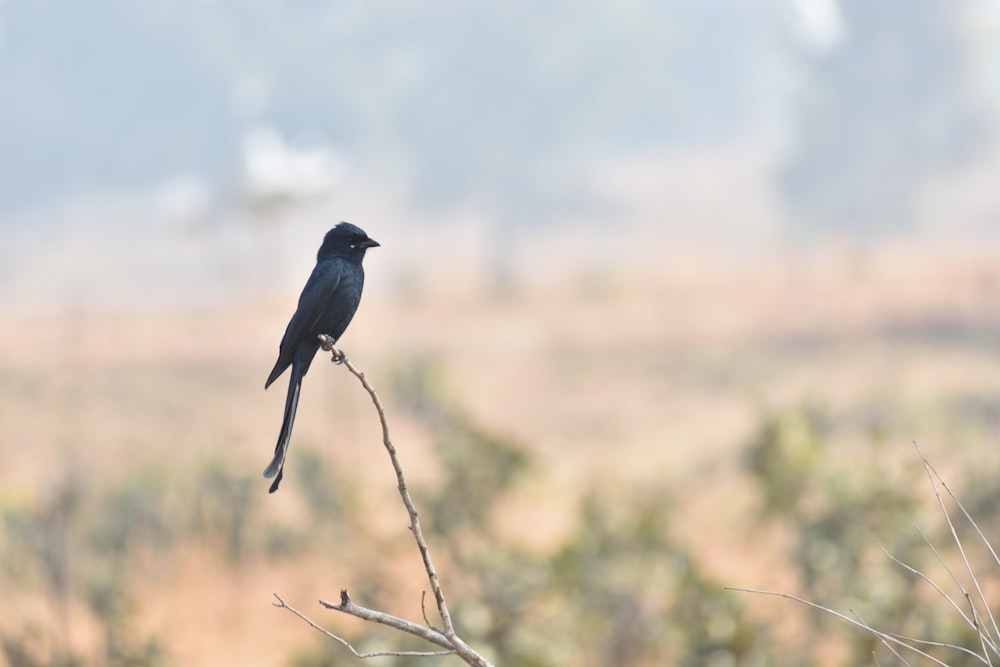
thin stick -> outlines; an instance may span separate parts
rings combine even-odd
[[[409,492],[402,467],[390,437],[388,424],[383,406],[376,391],[368,381],[364,373],[355,366],[342,351],[333,346],[336,341],[322,333],[319,337],[323,349],[332,352],[332,361],[346,367],[361,383],[370,396],[378,414],[383,436],[383,444],[389,456],[397,478],[399,492],[410,520],[410,528],[420,552],[439,614],[444,625],[443,634],[448,639],[456,654],[469,664],[481,667],[491,667],[489,662],[470,647],[456,634],[447,604],[422,531],[418,513]]]
[[[935,479],[943,487],[972,526],[988,549],[996,562],[1000,563],[992,546],[956,495],[948,486],[939,473],[922,453],[916,441],[913,441],[914,447],[920,457],[941,509],[945,516],[950,530],[976,589],[979,598],[992,627],[993,634],[989,633],[990,627],[986,626],[985,633],[993,650],[997,652],[997,646],[995,642],[1000,642],[1000,629],[985,597],[973,570],[969,563],[963,546],[960,542],[942,498],[938,491]]]
[[[399,492],[410,519],[410,529],[413,534],[420,552],[435,600],[444,625],[444,635],[449,636],[454,634],[453,623],[422,531],[417,510],[409,493],[403,470],[397,456],[397,452],[390,438],[388,425],[383,406],[375,390],[367,380],[366,375],[352,363],[341,350],[334,348],[332,338],[320,335],[324,347],[333,353],[335,362],[344,366],[359,380],[372,399],[379,418],[383,435],[383,444],[388,453],[397,478]]]
[[[882,545],[878,545],[886,557],[901,567],[920,578],[926,583],[936,590],[970,627],[976,629],[976,624],[974,620],[968,617],[955,600],[944,591],[942,587],[935,582],[928,576],[922,572],[900,560],[889,552]],[[918,532],[947,571],[948,569],[947,564],[943,562],[937,551],[918,527],[914,525],[914,529]]]
[[[834,616],[856,627],[866,630],[877,638],[892,643],[916,653],[943,667],[948,667],[947,664],[896,636],[876,630],[870,626],[846,615],[829,608],[800,597],[785,593],[756,589],[733,587],[726,587],[726,590],[779,597],[797,602]],[[981,657],[976,654],[971,654],[976,657]]]
[[[304,621],[313,628],[344,646],[356,657],[363,659],[388,656],[397,657],[428,657],[454,654],[454,650],[434,651],[423,652],[419,651],[382,651],[363,653],[359,652],[350,642],[318,625],[307,616],[287,603],[275,593],[274,595],[278,602],[274,603],[275,607],[286,609]],[[422,637],[434,643],[439,643],[427,637]],[[320,601],[325,606],[336,607]],[[396,628],[409,632],[411,630],[400,628]],[[404,623],[408,623],[402,619],[396,619]],[[389,623],[385,623],[391,627],[397,627]],[[415,626],[423,631],[422,626]],[[346,595],[346,591],[342,591],[342,595]]]
[[[877,639],[907,667],[912,667],[912,665],[885,639],[876,635]],[[873,630],[857,613],[852,610],[852,612],[859,622],[866,628]],[[877,666],[879,666],[879,662],[877,658],[877,651],[873,650],[872,655]]]
[[[940,508],[945,518],[948,527],[966,570],[971,579],[982,607],[987,610],[987,615],[993,626],[993,631],[997,633],[997,639],[1000,640],[1000,628],[997,627],[996,622],[989,610],[989,606],[978,580],[966,554],[966,550],[959,537],[943,499],[938,489],[938,481],[943,482],[940,476],[920,450],[915,441],[914,446],[922,461],[926,473]],[[990,645],[994,645],[994,636],[989,635],[989,628],[985,629]],[[981,624],[977,624],[977,632],[983,633],[984,629]],[[963,588],[963,593],[967,593]]]
[[[439,631],[386,613],[357,605],[351,600],[347,590],[342,590],[340,603],[336,604],[320,599],[319,603],[326,608],[342,612],[367,621],[378,623],[415,636],[447,649],[444,654],[452,654],[456,652],[449,639]]]

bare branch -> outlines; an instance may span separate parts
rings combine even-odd
[[[421,610],[422,616],[426,625],[436,630],[433,626],[428,617],[427,614],[425,602],[426,602],[426,591],[421,591]]]
[[[359,614],[373,614],[368,620],[389,625],[385,620],[394,619],[408,625],[408,630],[398,627],[402,631],[424,636],[413,631],[415,629],[428,633],[425,639],[450,649],[468,664],[478,667],[492,667],[491,663],[465,643],[456,633],[437,573],[424,537],[416,508],[408,489],[404,473],[391,440],[384,408],[376,392],[363,373],[349,360],[344,352],[334,347],[336,341],[322,333],[319,337],[322,348],[332,353],[332,361],[346,367],[360,382],[371,398],[379,418],[383,436],[383,443],[397,477],[397,487],[410,520],[410,528],[420,553],[444,628],[441,632],[352,604],[346,592],[342,591],[341,605],[322,603],[330,608],[361,617]],[[443,644],[438,641],[443,636],[448,643]]]
[[[319,603],[326,608],[342,612],[370,622],[375,622],[415,636],[442,647],[448,649],[447,653],[455,653],[454,649],[448,638],[441,632],[432,628],[414,623],[402,618],[355,604],[346,589],[341,591],[341,599],[339,604],[332,603],[321,599]]]
[[[279,602],[273,603],[275,607],[286,609],[320,632],[344,646],[356,657],[363,659],[378,657],[427,657],[449,655],[454,654],[454,650],[434,651],[425,652],[415,651],[395,651],[359,652],[350,642],[318,625],[303,613],[288,604],[278,595],[273,595]],[[330,608],[338,608],[320,600],[321,604]],[[346,590],[341,594],[346,596]]]
[[[915,440],[913,445],[921,459],[926,474],[930,482],[939,505],[944,515],[959,553],[976,590],[978,598],[990,622],[994,634],[990,634],[988,625],[984,632],[981,625],[977,630],[986,635],[992,648],[996,651],[996,642],[1000,642],[1000,626],[998,626],[968,558],[964,546],[961,542],[938,488],[938,482],[943,487],[975,529],[995,559],[997,558],[992,546],[979,529],[978,525],[972,518],[961,503],[926,457],[925,458]]]
[[[926,640],[910,636],[897,633],[887,633],[878,631],[868,624],[859,616],[855,610],[851,609],[851,613],[856,617],[863,627],[867,628],[881,640],[883,636],[897,639],[905,646],[907,642],[914,644],[943,648],[959,651],[977,659],[981,662],[989,664],[989,659],[965,647],[951,643]],[[911,646],[907,646],[913,650],[918,650]]]
[[[912,667],[912,666],[895,647],[883,638],[876,635],[881,644],[885,646],[895,657],[907,667]],[[852,610],[852,612],[857,619],[864,627],[869,628],[868,624],[857,613]],[[872,655],[877,667],[879,664],[877,657],[877,652],[873,650]]]
[[[444,627],[444,634],[448,636],[454,635],[453,623],[425,540],[423,535],[418,513],[410,495],[402,468],[389,434],[389,429],[383,406],[375,390],[368,381],[366,377],[346,356],[344,352],[332,346],[335,341],[322,334],[320,338],[323,347],[331,352],[336,363],[344,365],[352,374],[356,376],[370,396],[377,412],[383,433],[383,444],[388,453],[397,478],[399,492],[410,519],[410,529],[413,534],[422,558]]]
[[[880,631],[856,619],[819,604],[800,597],[785,593],[765,590],[735,587],[726,587],[726,590],[779,597],[797,602],[836,617],[854,626],[865,630],[884,642],[891,643],[920,655],[943,667],[948,667],[947,664],[907,642],[908,638],[902,638],[898,636]],[[973,653],[972,655],[984,662],[981,657]]]
[[[384,656],[412,656],[423,657],[447,655],[456,655],[473,667],[493,667],[491,663],[469,646],[456,634],[440,583],[424,538],[417,511],[410,495],[402,468],[391,440],[384,409],[377,393],[360,370],[354,366],[343,352],[334,347],[335,341],[326,335],[319,335],[322,348],[332,353],[332,361],[345,367],[357,377],[372,399],[379,418],[383,436],[383,444],[388,453],[397,478],[399,492],[410,519],[410,528],[420,552],[440,616],[444,624],[444,630],[435,629],[427,618],[423,594],[421,600],[421,608],[426,625],[420,625],[399,617],[355,604],[351,599],[346,589],[342,590],[340,604],[319,600],[322,606],[368,621],[378,623],[444,648],[446,650],[420,652],[412,651],[360,653],[346,640],[318,625],[302,613],[288,605],[275,593],[276,607],[287,609],[314,628],[349,649],[354,656],[361,658]]]
[[[819,610],[867,631],[878,640],[901,661],[908,665],[898,649],[906,649],[943,666],[947,665],[919,647],[935,647],[956,651],[978,660],[982,665],[993,666],[991,655],[1000,655],[1000,630],[994,617],[940,489],[945,490],[988,548],[995,562],[1000,563],[1000,559],[978,525],[937,471],[923,455],[915,441],[914,447],[919,456],[952,539],[966,572],[972,581],[974,593],[970,593],[959,577],[927,536],[914,524],[915,530],[961,593],[969,612],[964,611],[957,598],[950,595],[926,574],[895,557],[880,545],[881,550],[893,562],[930,585],[977,635],[980,653],[955,643],[931,641],[896,633],[881,631],[868,624],[852,609],[853,618],[830,608],[791,594],[748,588],[727,588],[729,590],[781,597]],[[989,626],[983,623],[984,618],[989,620]]]
[[[892,561],[898,565],[921,579],[936,590],[961,617],[969,626],[975,628],[976,624],[975,621],[967,616],[956,601],[934,581],[927,575],[913,567],[903,562],[889,552],[881,545],[879,546],[883,553]],[[914,524],[915,531],[921,536],[925,543],[930,548],[944,568],[950,573],[950,570],[933,545],[919,528]]]

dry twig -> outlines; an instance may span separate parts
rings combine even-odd
[[[921,461],[962,563],[974,587],[975,598],[965,587],[957,574],[926,535],[916,525],[914,528],[961,593],[969,608],[969,612],[964,611],[958,601],[926,574],[900,560],[883,548],[883,553],[893,562],[930,585],[977,635],[979,642],[979,652],[957,644],[931,641],[879,630],[864,621],[852,610],[853,618],[828,607],[787,593],[746,588],[726,587],[730,590],[785,598],[824,612],[870,633],[906,665],[900,650],[913,652],[939,665],[947,664],[918,647],[937,647],[959,652],[970,657],[987,666],[994,665],[990,655],[1000,655],[1000,628],[991,610],[939,488],[944,488],[999,565],[1000,559],[976,522],[914,442],[914,447]],[[988,626],[980,622],[983,614],[988,621]]]
[[[425,652],[413,651],[395,651],[359,652],[350,642],[318,625],[303,613],[288,604],[278,595],[273,595],[279,602],[273,603],[275,607],[287,609],[315,629],[344,646],[355,656],[362,659],[366,658],[392,656],[401,657],[423,657],[447,655],[454,654],[454,650],[432,651]],[[321,605],[349,613],[353,612],[320,600]],[[412,634],[416,634],[406,627],[397,628]],[[391,627],[398,627],[384,619],[382,622]],[[401,619],[395,619],[404,624],[414,625]],[[387,615],[381,614],[387,619],[394,618]],[[437,640],[426,638],[434,643],[438,643]],[[346,595],[346,591],[342,591],[342,597]],[[419,630],[425,630],[420,626],[416,626]]]
[[[371,398],[379,418],[383,436],[383,443],[397,477],[398,489],[410,520],[410,529],[418,547],[443,626],[440,631],[429,624],[422,625],[379,611],[360,606],[354,603],[346,590],[342,590],[339,605],[320,599],[320,604],[327,608],[345,613],[367,621],[379,623],[419,638],[446,649],[442,651],[358,653],[349,642],[319,626],[302,613],[288,605],[279,597],[275,606],[287,609],[310,625],[348,648],[356,657],[363,658],[382,656],[433,656],[455,654],[468,664],[477,667],[492,667],[491,663],[462,640],[456,633],[440,582],[421,528],[418,513],[409,492],[402,467],[391,439],[384,409],[378,395],[365,376],[346,356],[342,351],[334,347],[335,341],[324,335],[319,336],[323,349],[332,353],[332,361],[346,367],[360,382]]]

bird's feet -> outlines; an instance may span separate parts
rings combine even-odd
[[[326,334],[320,334],[319,337],[321,347],[325,351],[331,352],[332,355],[331,360],[334,364],[342,364],[346,359],[345,353],[335,347],[336,340]]]

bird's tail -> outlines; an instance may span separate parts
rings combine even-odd
[[[269,489],[269,493],[275,493],[283,477],[283,467],[290,440],[293,425],[295,417],[304,373],[300,369],[299,364],[293,363],[292,366],[283,420],[276,445],[273,459],[264,471],[263,476],[267,478],[276,477]]]

